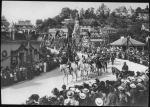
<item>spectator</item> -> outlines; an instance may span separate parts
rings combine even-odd
[[[87,98],[86,94],[82,93],[79,93],[79,99],[80,97],[79,101],[79,105],[82,106],[86,106],[87,104]]]
[[[127,106],[128,100],[128,98],[123,87],[121,86],[118,87],[119,91],[118,95],[119,99],[118,104],[120,106]]]
[[[68,98],[64,100],[64,105],[68,105],[69,107],[69,105],[74,106],[78,106],[79,104],[79,102],[74,99],[74,92],[73,91],[69,91],[68,90],[67,95]]]
[[[54,95],[51,95],[56,98],[60,97],[59,96],[59,90],[56,88],[55,88],[50,92]]]
[[[62,90],[60,92],[60,96],[61,94],[64,98],[65,100],[67,97],[67,93],[66,95],[67,92],[66,85],[62,85]]]
[[[118,99],[114,91],[114,89],[111,85],[109,88],[109,92],[107,96],[105,105],[108,106],[112,105],[110,106],[116,106],[117,104]]]
[[[134,106],[136,102],[137,93],[136,86],[136,85],[132,83],[133,84],[130,84],[131,89],[130,90],[130,102],[131,106]]]
[[[29,105],[38,105],[39,95],[37,94],[33,94],[28,98],[30,99],[26,101],[26,104]]]
[[[98,106],[103,106],[104,104],[102,99],[100,98],[96,98],[95,101],[95,105]]]
[[[50,102],[46,96],[45,96],[39,99],[39,105],[50,105]]]

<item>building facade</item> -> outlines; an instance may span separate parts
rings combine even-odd
[[[38,52],[39,50],[40,42],[34,41],[29,42],[32,44],[29,47],[29,43],[28,45],[27,41],[2,41],[1,44],[1,66],[4,67],[8,66],[9,67],[23,66],[26,65],[27,62],[29,57],[28,56],[28,48],[30,48],[31,54],[31,56],[33,60],[33,62],[35,62],[39,61],[39,56]]]

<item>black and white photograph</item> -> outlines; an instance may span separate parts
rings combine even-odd
[[[72,106],[123,106],[132,107],[136,106],[143,107],[149,107],[149,55],[150,51],[149,40],[150,36],[149,25],[149,2],[102,2],[58,1],[2,1],[1,12],[1,90],[1,105],[49,105]]]

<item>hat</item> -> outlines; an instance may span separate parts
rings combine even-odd
[[[142,87],[144,86],[140,83],[138,83],[137,86]]]
[[[79,93],[79,97],[82,99],[85,99],[86,98],[86,94],[82,93]]]
[[[138,83],[142,82],[142,80],[143,79],[139,78],[137,80]]]
[[[87,93],[90,91],[86,88],[85,88],[81,91],[86,94]]]
[[[70,88],[71,91],[75,91],[77,89],[73,87]]]
[[[103,100],[101,98],[97,98],[96,97],[95,102],[97,106],[102,106],[103,104]]]
[[[39,95],[37,94],[33,94],[28,98],[32,100],[38,101],[39,97]]]
[[[124,83],[127,84],[125,83],[130,83],[130,81],[129,80],[125,80]]]
[[[126,80],[122,79],[121,78],[121,82],[124,82]]]
[[[54,94],[59,92],[60,91],[56,88],[53,88],[51,92],[52,93]]]
[[[79,93],[82,92],[78,89],[76,89],[75,92]]]
[[[65,89],[66,87],[66,85],[62,85],[62,88]]]
[[[123,90],[125,89],[121,86],[118,87],[119,91]]]
[[[72,91],[68,91],[67,93],[67,97],[71,98],[72,97],[74,96],[74,92]]]
[[[131,89],[132,88],[136,88],[136,86],[133,82],[132,84],[130,84]]]

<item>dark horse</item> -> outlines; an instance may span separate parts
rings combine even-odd
[[[112,67],[112,72],[114,76],[115,73],[116,77],[116,78],[121,77],[121,78],[129,76],[134,76],[135,75],[134,71],[127,71],[125,72],[121,71],[115,67]]]
[[[120,74],[122,74],[120,70],[115,67],[112,67],[112,74],[114,75],[115,73],[116,77],[117,78],[123,76]]]

